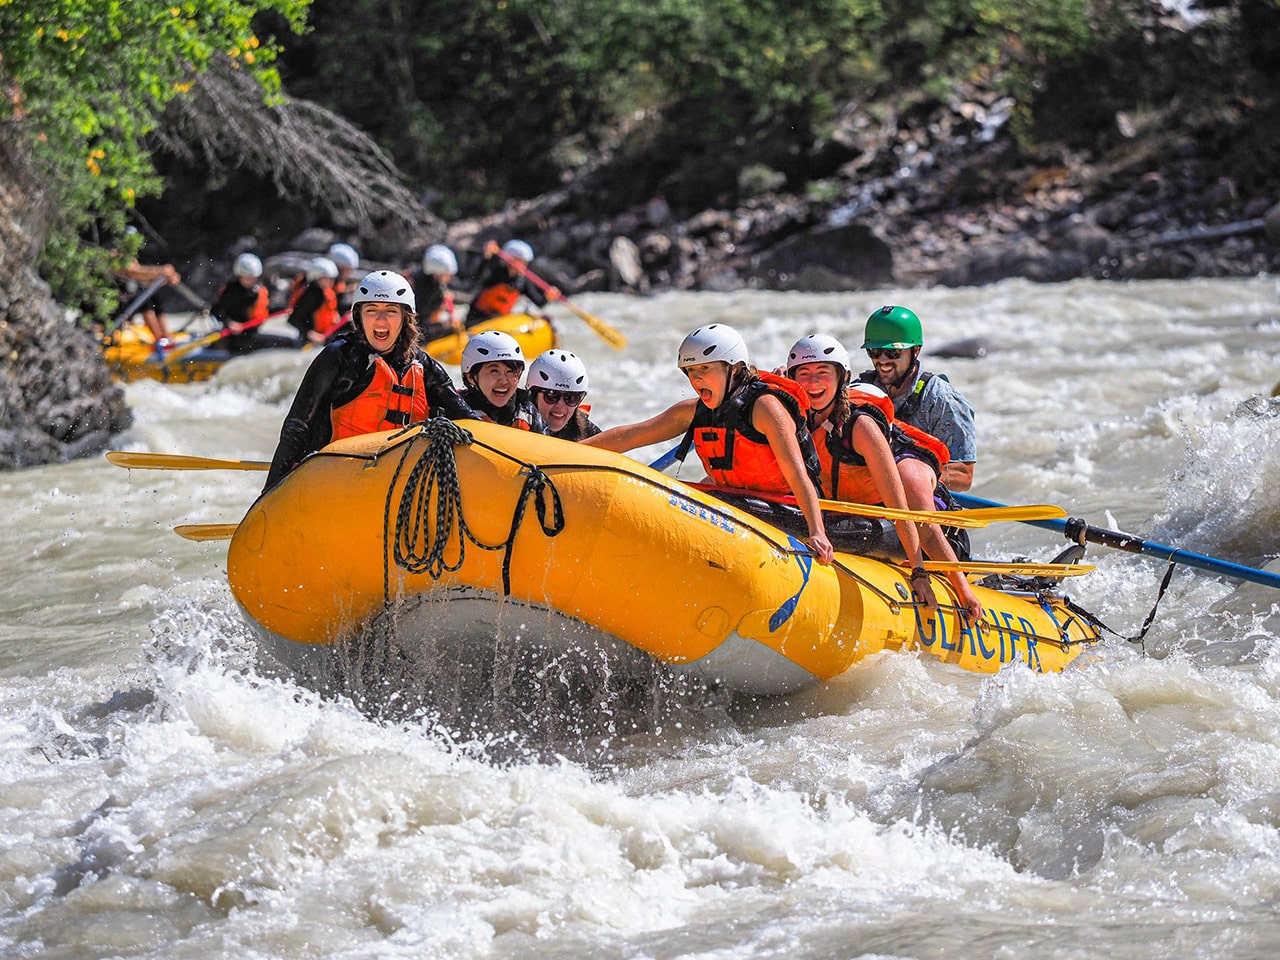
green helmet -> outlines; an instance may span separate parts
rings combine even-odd
[[[866,322],[863,349],[874,349],[878,348],[899,349],[922,346],[923,339],[921,322],[915,313],[909,309],[901,306],[885,305],[870,315]]]

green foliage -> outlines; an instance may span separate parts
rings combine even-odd
[[[232,0],[126,0],[0,0],[0,83],[4,90],[0,124],[25,154],[26,164],[45,183],[48,201],[47,239],[40,268],[57,292],[68,301],[92,300],[105,272],[133,255],[135,243],[124,237],[125,217],[137,198],[161,190],[146,140],[166,102],[185,93],[215,56],[224,56],[261,77],[268,90],[278,90],[278,78],[271,64],[277,49],[254,33],[254,18],[262,10],[272,10],[300,29],[309,0],[260,0],[251,4]]]
[[[652,146],[660,161],[639,172],[658,184],[682,166],[733,191],[738,169],[755,162],[803,177],[803,158],[844,105],[890,86],[911,95],[949,96],[957,82],[977,79],[1029,107],[1046,66],[1102,43],[1143,9],[1143,0],[555,0],[313,0],[313,33],[290,43],[284,58],[290,92],[318,101],[363,125],[414,180],[438,193],[437,211],[447,218],[494,208],[509,198],[552,188],[580,149],[638,110],[661,113],[663,134]],[[576,149],[562,147],[571,136]]]

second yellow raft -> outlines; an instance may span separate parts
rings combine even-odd
[[[526,361],[531,361],[540,354],[558,345],[557,333],[550,319],[546,317],[528,314],[511,314],[495,317],[449,335],[429,341],[425,347],[427,353],[443,363],[456,365],[461,363],[462,352],[470,336],[483,331],[495,330],[509,334],[519,342]]]

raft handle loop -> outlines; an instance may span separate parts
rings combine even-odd
[[[1176,565],[1171,557],[1163,576],[1153,605],[1136,635],[1127,637],[1108,626],[1093,614],[1077,606],[1064,596],[1064,605],[1074,613],[1087,619],[1103,630],[1118,638],[1138,645],[1143,655],[1146,656],[1145,637],[1154,620],[1158,607],[1170,584]]]
[[[561,497],[552,480],[537,465],[525,464],[521,471],[527,470],[528,474],[519,496],[505,544],[506,549],[503,560],[503,596],[510,595],[510,568],[515,538],[522,523],[528,502],[532,497],[540,526],[547,537],[554,537],[565,529],[565,521]],[[552,523],[547,523],[548,491],[552,513]]]

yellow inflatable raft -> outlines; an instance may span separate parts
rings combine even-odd
[[[124,383],[147,379],[170,383],[185,383],[209,380],[231,356],[227,351],[205,348],[182,353],[172,363],[160,356],[151,333],[143,324],[128,324],[111,333],[103,342],[104,358],[112,374]],[[187,333],[179,333],[174,339],[170,352],[174,352],[191,341]]]
[[[428,354],[443,363],[456,365],[461,363],[462,352],[470,336],[483,331],[496,330],[507,333],[517,340],[527,361],[531,361],[540,354],[558,345],[558,337],[551,320],[546,317],[527,314],[511,314],[492,318],[461,331],[428,342],[425,348]]]
[[[233,595],[267,647],[292,668],[302,667],[389,617],[397,631],[458,638],[499,633],[506,642],[544,645],[556,651],[622,647],[748,694],[781,695],[835,676],[882,649],[920,649],[969,670],[991,672],[1016,660],[1037,671],[1059,671],[1099,635],[1096,622],[1055,592],[1039,588],[1014,592],[974,587],[987,613],[980,624],[965,623],[947,580],[933,577],[940,608],[927,617],[911,604],[907,571],[892,562],[841,553],[831,567],[815,563],[802,543],[751,515],[619,454],[486,423],[437,420],[396,433],[373,434],[337,442],[314,455],[252,506],[230,542],[227,571]]]

